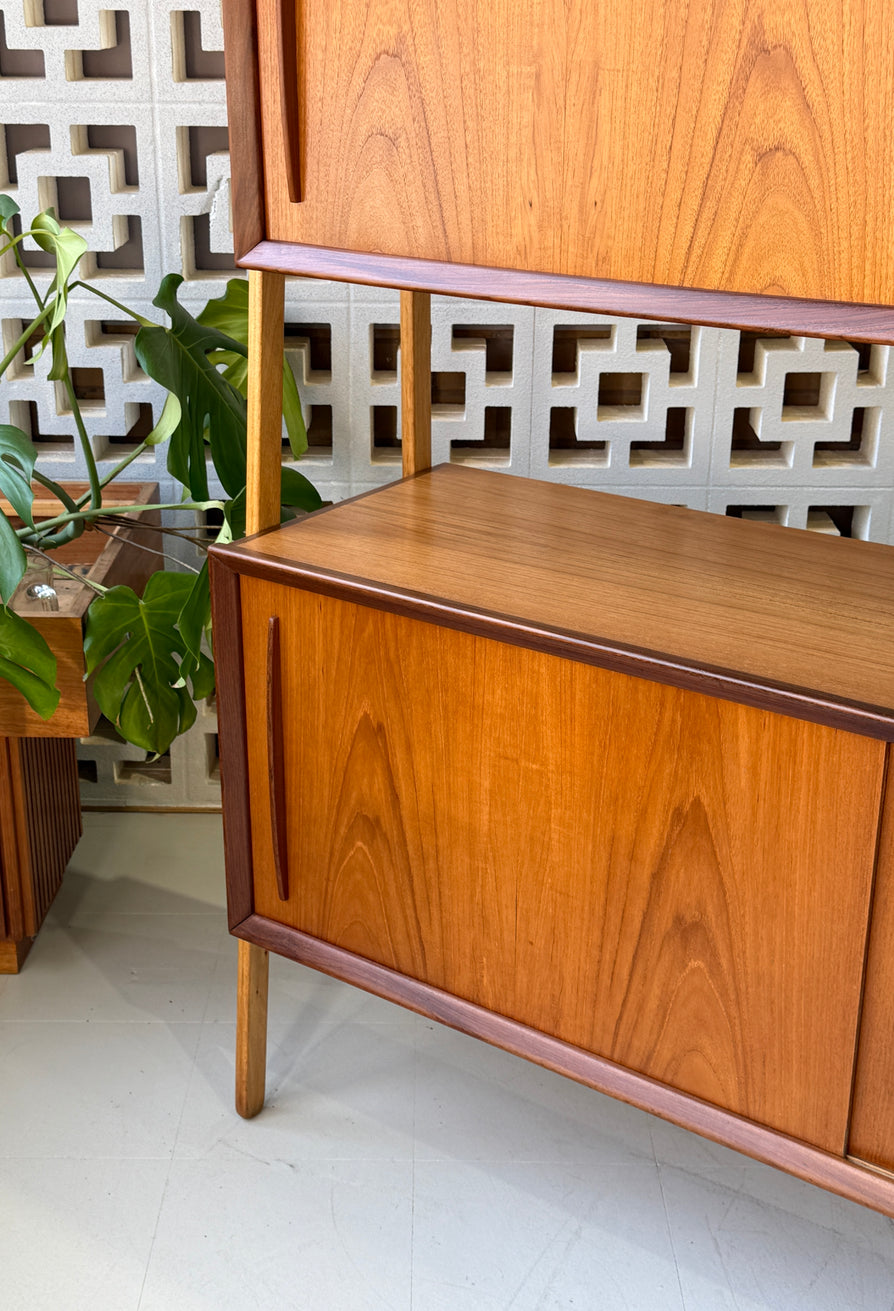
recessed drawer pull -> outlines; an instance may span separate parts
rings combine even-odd
[[[299,0],[279,0],[279,80],[281,95],[282,126],[285,156],[285,177],[290,202],[296,203],[302,200],[300,160],[298,39],[299,26],[298,11]]]
[[[288,900],[288,876],[282,698],[280,640],[280,625],[278,617],[269,618],[267,650],[267,737],[269,801],[274,863],[278,892],[281,900]]]

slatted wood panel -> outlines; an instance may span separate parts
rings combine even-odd
[[[248,734],[255,855],[255,910],[750,1118],[840,1153],[844,1145],[884,752],[882,743],[249,578],[242,585]],[[281,620],[290,898],[280,900],[272,864],[265,715],[266,628],[271,613]]]
[[[75,741],[71,739],[53,739],[45,740],[25,738],[20,740],[20,751],[24,821],[28,836],[31,877],[26,886],[26,931],[35,935],[61,885],[65,867],[81,835],[81,821]]]
[[[258,37],[268,236],[276,240],[437,260],[712,289],[890,304],[894,267],[889,231],[894,191],[894,27],[886,0],[741,0],[737,4],[564,0],[519,4],[514,0],[443,0],[435,7],[398,0],[298,0],[297,61],[276,0],[258,0]],[[287,161],[297,159],[302,200],[293,205],[284,181]]]
[[[72,739],[23,739],[2,737],[0,745],[0,903],[4,917],[0,934],[0,973],[17,971],[61,884],[64,871],[80,836],[81,824],[75,743]]]

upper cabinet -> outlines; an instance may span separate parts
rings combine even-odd
[[[226,0],[231,94],[239,102],[237,136],[263,157],[253,182],[261,200],[255,236],[337,250],[667,286],[874,304],[894,302],[894,203],[894,3],[887,0],[481,0]],[[234,166],[245,175],[247,160],[234,152]]]

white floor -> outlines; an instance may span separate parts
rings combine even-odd
[[[523,1062],[287,962],[272,961],[268,1106],[258,1119],[243,1123],[232,1110],[234,946],[224,925],[219,819],[211,816],[119,814],[86,816],[86,830],[54,909],[19,977],[0,978],[0,1307],[15,1311],[471,1311],[753,1311],[893,1311],[894,1227],[891,1222]]]

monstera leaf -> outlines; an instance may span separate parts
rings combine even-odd
[[[209,359],[209,352],[229,351],[244,355],[246,348],[213,327],[200,324],[177,300],[177,291],[183,280],[179,274],[165,277],[153,304],[167,312],[171,320],[170,330],[157,325],[142,327],[135,338],[135,352],[143,370],[179,399],[183,410],[168,447],[168,470],[188,488],[194,500],[209,499],[206,457],[206,443],[218,476],[229,497],[236,496],[246,484],[246,408],[244,399],[221,375]]]
[[[23,618],[4,606],[0,606],[0,676],[12,683],[25,697],[32,709],[44,719],[49,719],[57,707],[60,696],[55,686],[57,661],[42,635]]]
[[[248,282],[244,279],[230,279],[223,297],[210,300],[197,317],[200,324],[217,329],[247,349],[244,355],[230,350],[215,351],[210,357],[213,363],[222,366],[223,375],[243,396],[247,396],[248,372],[247,348],[248,344]],[[297,386],[291,368],[284,361],[283,378],[283,414],[291,452],[298,459],[307,450],[308,438]]]
[[[20,429],[12,425],[0,424],[0,493],[9,500],[16,514],[29,527],[34,528],[32,509],[34,496],[31,481],[38,452],[29,437]]]
[[[141,599],[128,587],[116,586],[92,603],[88,613],[84,645],[87,673],[95,675],[92,689],[103,714],[116,725],[126,739],[154,754],[164,754],[174,737],[194,723],[197,711],[184,684],[184,673],[188,673],[195,697],[209,694],[214,679],[209,658],[201,653],[191,656],[185,638],[178,625],[184,607],[193,588],[193,577],[187,574],[159,571],[150,578]]]
[[[68,281],[87,249],[87,244],[83,237],[70,228],[62,228],[51,209],[37,215],[31,226],[31,234],[42,250],[54,256],[56,263],[52,289],[53,309],[43,342],[35,357],[39,357],[48,342],[54,341],[57,332],[61,333],[67,307]]]

